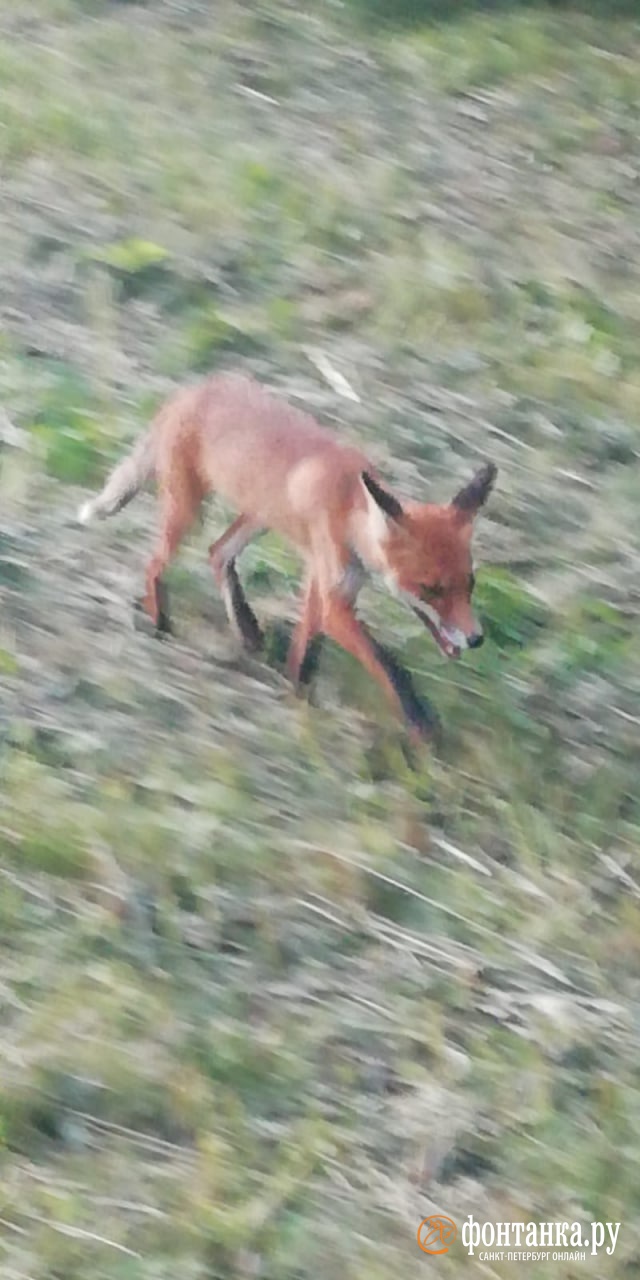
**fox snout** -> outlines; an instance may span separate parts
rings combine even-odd
[[[435,637],[447,656],[459,657],[462,651],[480,648],[484,642],[484,633],[479,623],[474,619],[471,629],[462,628],[440,620],[438,628],[440,635]],[[452,653],[450,646],[454,649]]]
[[[467,626],[462,626],[451,619],[445,620],[434,607],[426,607],[422,602],[419,606],[414,603],[413,607],[416,614],[431,633],[442,652],[448,657],[458,659],[462,652],[468,649],[478,649],[484,642],[484,634],[482,628],[476,619],[472,616],[470,622]]]

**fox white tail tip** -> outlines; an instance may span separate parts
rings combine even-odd
[[[79,509],[77,515],[77,519],[80,524],[85,525],[92,519],[94,512],[93,503],[90,501],[85,501]]]

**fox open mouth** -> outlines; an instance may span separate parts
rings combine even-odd
[[[452,659],[458,659],[461,654],[461,648],[450,637],[447,633],[444,627],[438,626],[429,616],[424,610],[417,606],[412,606],[415,613],[431,633],[442,652],[448,657]]]

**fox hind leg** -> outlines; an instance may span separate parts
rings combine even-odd
[[[287,669],[290,680],[298,688],[309,685],[317,666],[323,639],[321,630],[322,622],[322,604],[320,591],[316,578],[310,575],[305,588],[300,617],[292,636],[287,659]]]
[[[143,606],[153,622],[158,634],[171,634],[171,625],[167,590],[163,580],[163,574],[194,519],[198,504],[198,496],[189,489],[183,486],[179,489],[166,490],[162,496],[160,531],[155,551],[147,567],[145,583],[146,587]]]
[[[240,515],[225,532],[209,549],[209,557],[214,576],[219,587],[231,627],[245,648],[255,652],[262,648],[263,636],[256,617],[248,603],[239,579],[235,564],[236,558],[260,531],[260,526],[245,515]]]

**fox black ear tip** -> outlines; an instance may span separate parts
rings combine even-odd
[[[486,464],[487,487],[489,492],[494,488],[498,474],[498,466],[493,460],[489,460]]]
[[[381,510],[393,520],[401,520],[404,514],[401,503],[374,478],[368,470],[361,470],[361,480],[370,496]]]
[[[479,467],[479,476],[483,478],[487,484],[493,484],[498,474],[498,466],[492,459],[488,459]]]
[[[491,460],[486,460],[475,472],[470,480],[455,496],[450,504],[467,518],[474,515],[485,503],[493,489],[498,470],[497,465]]]

